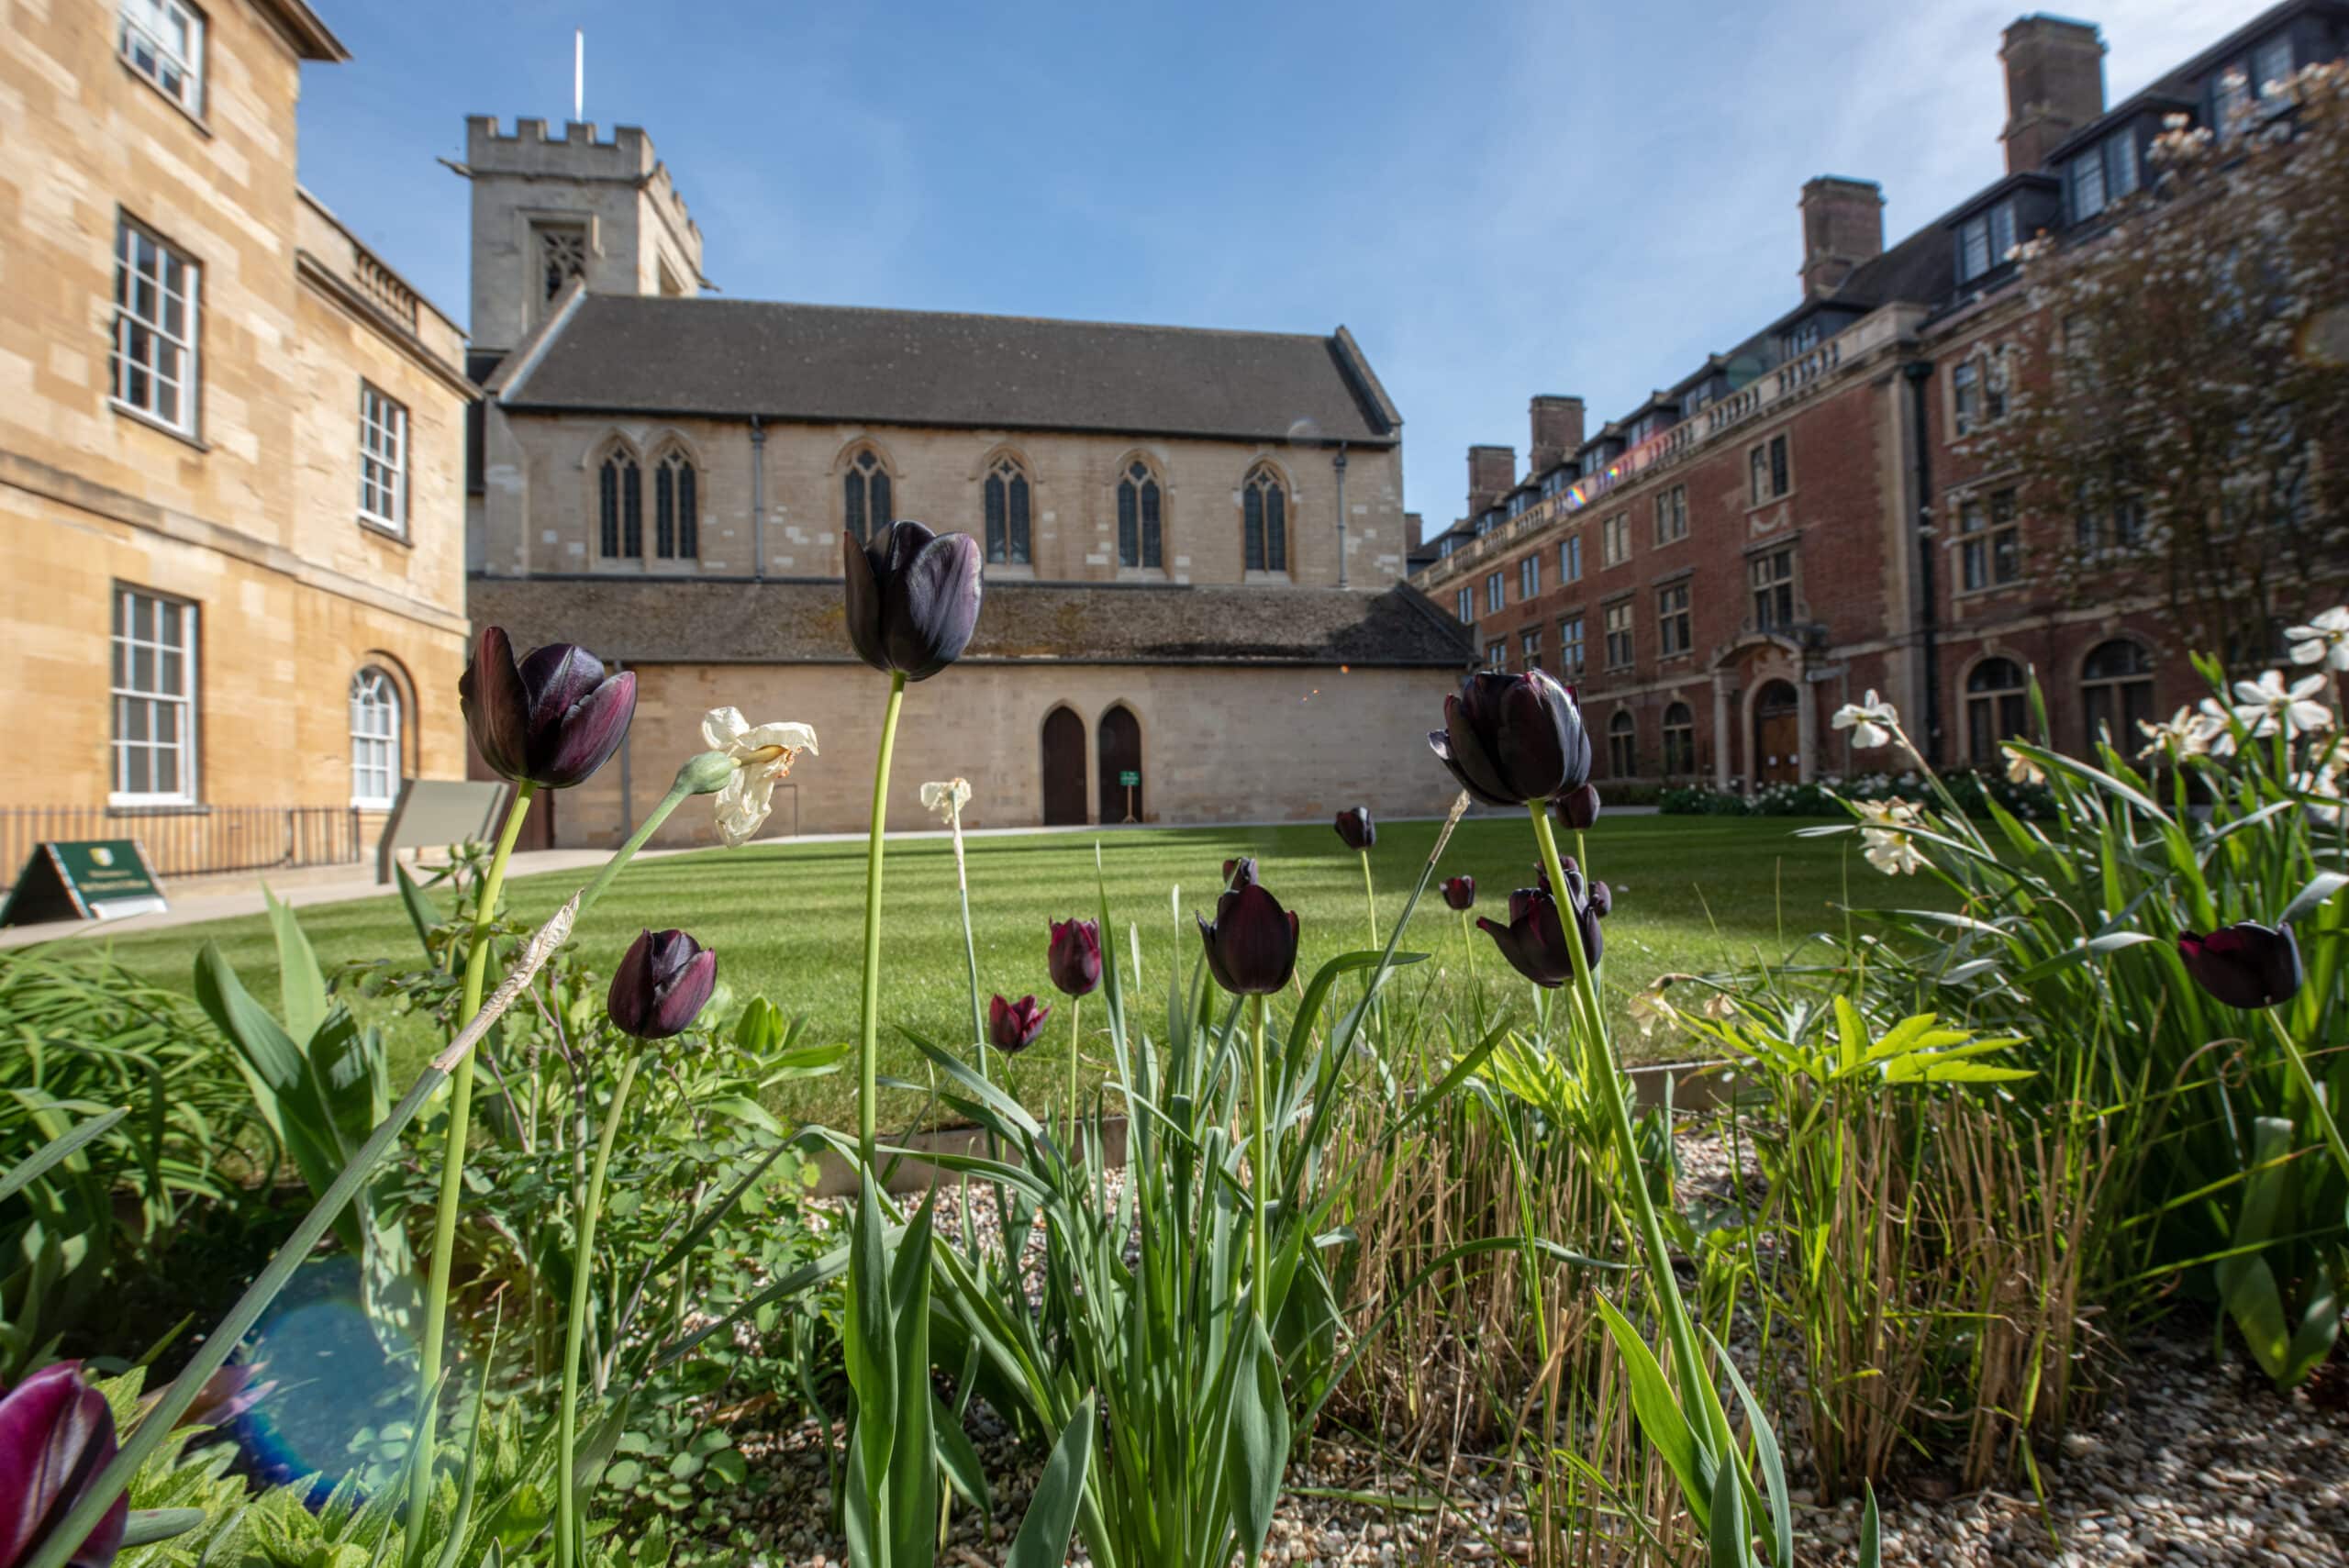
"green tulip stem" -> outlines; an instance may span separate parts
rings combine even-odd
[[[19,1568],[68,1568],[69,1562],[154,1453],[173,1436],[182,1418],[324,1237],[429,1098],[533,979],[548,958],[567,938],[576,913],[576,899],[562,907],[528,943],[517,963],[488,1004],[431,1062],[375,1129],[226,1315],[195,1348],[188,1363],[140,1417],[117,1453],[95,1476]]]
[[[2310,1115],[2337,1165],[2344,1176],[2349,1178],[2349,1150],[2300,1049],[2293,1040],[2278,1010],[2273,1006],[2265,1009],[2288,1061],[2310,1106]]]
[[[681,774],[671,789],[645,817],[632,835],[609,859],[581,895],[581,914],[584,914],[607,888],[635,854],[683,801],[696,793]]]
[[[447,1313],[458,1213],[461,1205],[477,1053],[468,1051],[455,1065],[452,1075],[435,1220],[419,1370],[420,1386],[430,1391],[440,1385],[445,1352]],[[493,940],[490,934],[511,854],[538,785],[525,780],[518,783],[478,893],[458,1017],[461,1027],[479,1013]],[[432,1490],[437,1399],[427,1399],[417,1433],[406,1518],[409,1540],[420,1539]]]
[[[869,1173],[874,1166],[876,1142],[877,1086],[877,1044],[880,974],[880,920],[888,783],[906,684],[904,672],[894,672],[892,677],[876,760],[869,835],[859,1069],[859,1150],[861,1162]]]
[[[1477,994],[1478,981],[1475,958],[1475,939],[1469,910],[1464,909],[1459,912],[1459,919],[1463,934],[1466,970],[1472,995]]]
[[[1251,1115],[1252,1120],[1251,1166],[1254,1271],[1249,1296],[1259,1324],[1266,1322],[1265,1296],[1271,1275],[1267,1211],[1273,1180],[1265,1105],[1267,1090],[1266,1051],[1266,997],[1260,993],[1253,997]]]
[[[1071,999],[1071,1041],[1067,1075],[1069,1113],[1068,1134],[1072,1154],[1076,1146],[1079,1108],[1079,1055],[1081,1044],[1081,1013],[1082,996]]]
[[[557,1540],[559,1568],[572,1568],[581,1538],[575,1491],[574,1460],[579,1376],[584,1326],[587,1318],[596,1237],[610,1157],[640,1056],[640,1049],[630,1049],[624,1059],[601,1129],[580,1217],[573,1263],[572,1289],[565,1334],[563,1382],[560,1417]]]
[[[1379,934],[1375,889],[1368,849],[1364,849],[1360,853],[1364,881],[1369,941],[1369,949],[1376,951],[1382,947]]]
[[[1642,1169],[1621,1087],[1625,1078],[1611,1044],[1594,975],[1582,939],[1578,903],[1564,873],[1545,802],[1537,800],[1528,805],[1543,866],[1554,890],[1573,971],[1575,993],[1584,1013],[1594,1054],[1604,1070],[1604,1084],[1598,1095],[1612,1144],[1631,1194],[1653,1288],[1659,1296],[1659,1313],[1668,1336],[1687,1419],[1704,1428],[1708,1443],[1718,1456],[1734,1452],[1735,1439],[1708,1385],[1691,1317],[1681,1296],[1669,1254],[1666,1238]]]

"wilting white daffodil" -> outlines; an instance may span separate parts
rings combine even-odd
[[[2290,643],[2290,655],[2294,663],[2305,665],[2321,664],[2332,671],[2349,671],[2349,606],[2335,606],[2317,614],[2308,624],[2288,628],[2284,635]]]
[[[967,780],[958,776],[951,780],[928,782],[920,786],[919,797],[924,809],[936,813],[951,826],[956,822],[963,808],[972,797],[972,789]]]
[[[2295,734],[2321,732],[2332,727],[2333,716],[2329,706],[2317,699],[2324,694],[2331,677],[2322,672],[2312,673],[2287,687],[2280,671],[2265,671],[2256,682],[2236,682],[2234,717],[2256,737],[2267,737],[2280,731],[2288,738]]]
[[[1856,802],[1863,822],[1864,857],[1876,869],[1887,874],[1907,874],[1928,863],[1901,826],[1919,823],[1922,815],[1915,804],[1896,796],[1878,802]]]
[[[2147,744],[2137,753],[2141,760],[2165,753],[2184,757],[2202,754],[2210,748],[2210,737],[2203,717],[2192,707],[2179,706],[2169,720],[2160,723],[2139,719],[2138,728],[2147,738]]]
[[[2021,785],[2043,784],[2046,781],[2046,773],[2029,754],[2009,744],[2004,750],[2008,760],[2007,775],[2011,783]]]
[[[1664,1001],[1661,988],[1652,987],[1634,992],[1625,1009],[1642,1039],[1653,1038],[1657,1029],[1670,1020],[1671,1007]]]
[[[1831,727],[1838,729],[1853,729],[1853,743],[1862,749],[1880,748],[1890,742],[1899,722],[1896,707],[1872,688],[1866,691],[1862,702],[1844,705],[1832,715]]]
[[[796,722],[778,722],[751,727],[737,708],[727,706],[708,711],[702,725],[706,745],[736,760],[739,769],[718,795],[715,804],[718,830],[728,848],[739,847],[755,835],[770,813],[774,783],[787,775],[798,752],[817,753],[817,737],[811,727]]]

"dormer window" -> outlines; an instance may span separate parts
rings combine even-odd
[[[1814,317],[1798,324],[1785,335],[1782,343],[1782,356],[1791,359],[1807,352],[1818,345],[1821,338],[1821,327],[1818,318]]]
[[[2081,152],[2066,166],[2066,189],[2071,222],[2079,223],[2094,217],[2110,205],[2135,193],[2140,181],[2134,131],[2125,129]]]
[[[1960,283],[1971,282],[2004,263],[2016,244],[2014,207],[2010,200],[2001,202],[1958,225],[1958,274]]]
[[[2265,41],[2253,52],[2251,83],[2256,96],[2263,99],[2279,96],[2294,73],[2294,51],[2290,36],[2286,33]]]

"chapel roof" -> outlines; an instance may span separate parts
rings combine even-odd
[[[540,333],[509,359],[490,389],[507,408],[952,427],[1106,431],[1166,436],[1390,445],[1399,441],[1401,419],[1350,333],[1286,334],[770,302],[582,294],[565,297]]]
[[[1110,584],[989,582],[976,631],[963,662],[974,663],[1362,665],[1367,667],[1461,667],[1475,657],[1469,631],[1415,590],[1402,584],[1375,594],[1339,588]],[[582,643],[604,659],[631,663],[855,664],[845,628],[843,586],[838,579],[765,580],[579,574],[468,580],[468,609],[475,626],[501,625],[518,648],[564,641]]]

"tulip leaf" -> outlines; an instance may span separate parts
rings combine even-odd
[[[1858,1568],[1882,1568],[1882,1532],[1878,1506],[1873,1488],[1870,1485],[1866,1490],[1865,1506],[1858,1543]]]
[[[1290,1446],[1290,1425],[1276,1358],[1262,1323],[1252,1317],[1230,1352],[1241,1360],[1230,1383],[1230,1440],[1226,1450],[1226,1480],[1236,1530],[1249,1562],[1259,1560],[1270,1529]]]
[[[1703,1526],[1711,1503],[1700,1479],[1700,1457],[1697,1437],[1678,1404],[1659,1362],[1631,1323],[1602,1294],[1593,1297],[1624,1362],[1631,1383],[1634,1414],[1650,1443],[1672,1471],[1693,1514]]]
[[[1724,1347],[1709,1331],[1708,1335],[1724,1372],[1745,1409],[1753,1447],[1753,1464],[1760,1473],[1770,1499],[1772,1558],[1775,1568],[1795,1568],[1791,1510],[1784,1467],[1783,1455],[1768,1417]]]
[[[2332,872],[2318,872],[2291,901],[2278,917],[2278,924],[2297,921],[2327,902],[2344,886],[2349,886],[2349,875]]]
[[[1095,1396],[1088,1394],[1079,1404],[1056,1441],[1006,1561],[1006,1568],[1059,1568],[1066,1561],[1080,1503],[1084,1494],[1098,1422]]]
[[[1716,1468],[1708,1533],[1709,1568],[1751,1568],[1751,1549],[1741,1478],[1735,1465],[1724,1462]]]
[[[856,1451],[867,1476],[878,1479],[886,1477],[892,1444],[893,1422],[883,1412],[894,1411],[897,1402],[890,1267],[875,1177],[868,1171],[859,1184],[859,1207],[851,1246],[843,1344],[847,1369],[858,1408],[869,1416],[858,1423]]]
[[[962,1425],[931,1392],[930,1421],[935,1434],[937,1462],[957,1492],[984,1516],[992,1516],[992,1503],[983,1464]]]
[[[133,1509],[128,1512],[120,1543],[124,1550],[153,1544],[180,1536],[204,1524],[207,1515],[202,1508],[175,1507],[172,1508]]]
[[[5,1201],[111,1129],[129,1113],[119,1107],[79,1124],[47,1143],[0,1176],[0,1201]]]
[[[280,969],[281,1006],[284,1015],[285,1032],[297,1047],[306,1047],[328,1015],[326,983],[314,951],[291,906],[278,900],[263,884],[262,891],[278,955]]]

